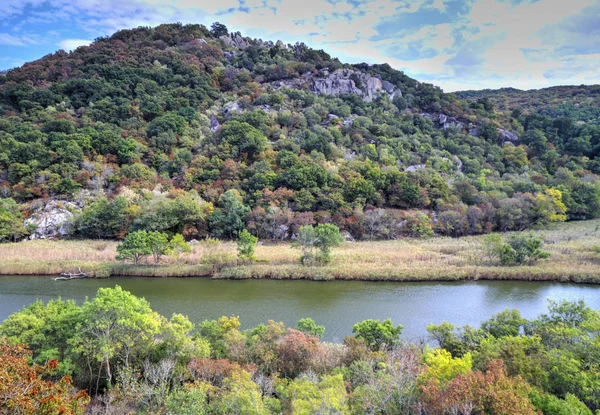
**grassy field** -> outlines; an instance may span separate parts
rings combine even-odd
[[[487,279],[497,279],[555,281],[587,283],[600,283],[600,256],[592,247],[600,245],[600,220],[559,224],[534,233],[543,235],[546,250],[552,257],[539,261],[535,266],[498,266],[489,264],[483,246],[483,237],[413,239],[347,243],[334,250],[334,260],[330,265],[322,267],[303,267],[298,261],[299,252],[287,244],[259,244],[256,248],[256,256],[261,262],[244,265],[231,262],[229,267],[216,268],[203,262],[208,255],[233,258],[236,253],[236,245],[232,242],[220,243],[218,247],[208,248],[196,243],[191,254],[178,260],[168,258],[158,267],[147,265],[127,265],[115,260],[117,243],[112,241],[29,241],[0,245],[0,275],[54,275],[64,272],[73,272],[80,269],[95,277],[124,276],[175,277],[210,276],[214,278],[247,279],[252,278],[297,279],[327,280],[332,279],[401,281]]]

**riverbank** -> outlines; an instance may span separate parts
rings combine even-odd
[[[235,258],[236,246],[233,242],[219,243],[217,250],[196,243],[191,254],[178,260],[166,259],[164,264],[157,267],[149,265],[127,265],[115,260],[117,243],[113,241],[29,241],[0,245],[0,275],[57,275],[63,272],[74,272],[80,268],[93,277],[128,276],[151,277],[204,277],[238,279],[261,278],[281,279],[399,281],[507,280],[548,281],[587,283],[600,283],[600,255],[592,248],[600,244],[600,220],[558,224],[548,229],[533,232],[543,236],[545,243],[544,250],[550,252],[550,258],[541,260],[533,266],[496,266],[488,263],[483,245],[484,236],[474,236],[459,238],[404,239],[393,241],[366,241],[347,243],[335,249],[333,263],[324,267],[304,267],[298,263],[299,252],[291,247],[289,243],[256,245],[256,256],[261,262],[243,265],[233,263],[223,268],[216,268],[204,261],[208,255]]]

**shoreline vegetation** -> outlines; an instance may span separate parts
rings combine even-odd
[[[0,275],[54,275],[81,270],[93,278],[117,276],[148,277],[210,277],[216,279],[248,279],[253,278],[327,280],[399,281],[515,280],[587,283],[600,284],[600,256],[597,251],[600,240],[600,219],[556,224],[532,233],[544,239],[544,250],[550,253],[550,258],[538,261],[535,265],[503,266],[490,263],[484,248],[485,235],[456,238],[438,237],[426,239],[401,239],[397,240],[348,242],[333,250],[333,261],[325,266],[304,267],[299,263],[297,251],[288,243],[260,243],[256,245],[256,263],[236,259],[236,242],[192,243],[192,252],[178,259],[168,258],[159,266],[147,264],[130,265],[115,259],[117,242],[102,240],[39,240],[0,245]]]

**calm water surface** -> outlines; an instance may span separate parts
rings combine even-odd
[[[518,308],[525,318],[533,318],[547,310],[547,299],[585,300],[591,308],[600,309],[600,286],[547,283],[492,281],[443,283],[438,282],[416,283],[399,283],[340,281],[323,282],[260,280],[229,281],[200,278],[188,279],[163,279],[117,278],[94,280],[53,281],[50,277],[16,276],[0,276],[0,322],[7,316],[38,299],[45,301],[56,298],[73,299],[80,303],[87,297],[93,297],[98,288],[120,286],[138,296],[145,297],[153,309],[166,316],[178,312],[186,315],[195,323],[225,315],[239,315],[243,328],[253,327],[270,319],[282,321],[288,326],[294,326],[299,318],[310,317],[326,327],[325,340],[340,341],[351,332],[353,324],[368,318],[377,319],[392,318],[394,324],[404,324],[403,338],[412,340],[425,338],[427,324],[448,321],[458,325],[468,324],[475,325],[506,308]]]

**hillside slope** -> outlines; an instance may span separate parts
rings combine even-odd
[[[281,239],[291,236],[299,225],[331,221],[357,238],[395,238],[401,235],[428,235],[431,231],[456,236],[500,230],[518,230],[551,221],[591,218],[600,216],[600,160],[600,129],[590,123],[578,123],[576,118],[552,118],[536,113],[506,113],[495,108],[493,99],[472,102],[413,79],[387,65],[346,65],[324,53],[304,46],[246,38],[218,24],[209,29],[199,25],[172,25],[124,30],[67,54],[63,50],[0,75],[0,191],[6,226],[0,226],[0,240],[18,239],[32,232],[38,236],[55,234],[118,239],[131,230],[148,229],[182,233],[189,238],[206,236],[235,237],[244,226],[262,238]],[[46,205],[48,199],[70,200],[70,204]],[[29,217],[29,227],[18,226],[21,220]]]

